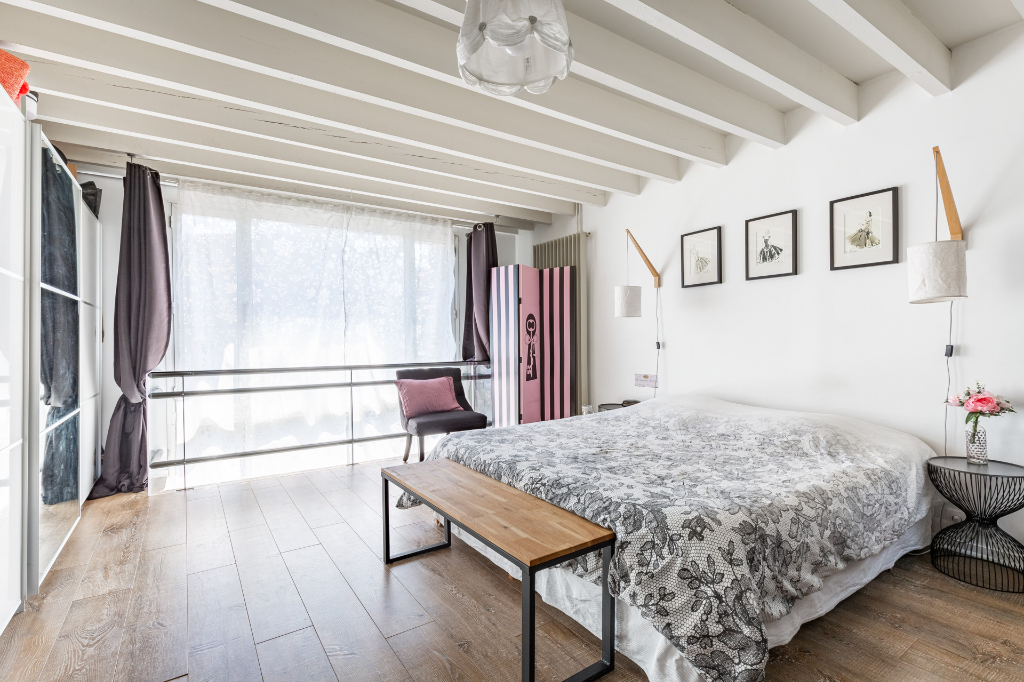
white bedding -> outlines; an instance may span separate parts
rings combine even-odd
[[[784,619],[801,599],[814,596],[829,578],[898,544],[930,510],[931,491],[924,464],[934,454],[923,442],[907,434],[842,417],[749,407],[698,396],[674,396],[599,415],[454,434],[441,441],[430,456],[448,458],[616,531],[615,553],[610,574],[610,591],[651,631],[664,639],[665,650],[651,657],[652,679],[665,674],[659,661],[685,661],[711,682],[760,682],[771,642],[768,625]],[[565,569],[591,584],[600,581],[599,561],[591,554],[566,563]],[[399,506],[415,503],[404,495]]]
[[[896,542],[875,556],[849,564],[845,569],[824,579],[821,590],[796,601],[789,614],[778,620],[766,623],[769,647],[781,646],[791,641],[803,624],[821,616],[894,565],[899,558],[908,552],[929,546],[932,535],[933,518],[926,516],[913,526]],[[706,682],[697,669],[690,664],[678,649],[652,627],[636,607],[621,599],[616,599],[616,649],[642,668],[651,682]],[[553,606],[583,625],[597,637],[601,637],[601,610],[600,587],[565,570],[550,569],[539,572],[536,577],[537,591],[546,603]],[[453,533],[515,578],[519,578],[519,569],[492,550],[454,526]]]

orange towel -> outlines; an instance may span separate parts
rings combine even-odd
[[[30,70],[29,64],[18,58],[0,49],[0,84],[16,104],[20,98],[30,90],[26,81],[26,77]]]

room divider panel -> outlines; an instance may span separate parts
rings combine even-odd
[[[492,268],[490,328],[494,417],[494,426],[504,426],[573,416],[577,384],[574,341],[576,312],[575,281],[575,266],[541,269],[520,265]]]

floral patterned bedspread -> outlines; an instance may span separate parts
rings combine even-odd
[[[430,456],[449,458],[617,532],[610,590],[633,605],[711,682],[754,682],[762,680],[769,652],[763,623],[787,615],[795,599],[819,590],[823,578],[884,549],[929,511],[930,489],[926,484],[925,460],[935,455],[922,441],[903,433],[846,418],[748,407],[699,396],[662,398],[592,416],[454,434],[441,441]],[[600,564],[595,553],[566,566],[587,579],[599,581]],[[416,503],[405,497],[399,507]]]

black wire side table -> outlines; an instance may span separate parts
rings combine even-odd
[[[927,462],[929,476],[938,491],[948,500],[966,513],[966,520],[942,530],[933,537],[931,552],[933,566],[942,573],[968,584],[998,591],[1024,593],[1024,546],[997,526],[997,519],[1024,508],[1024,467],[1004,462],[991,461],[986,465],[969,464],[964,457],[935,457]]]

